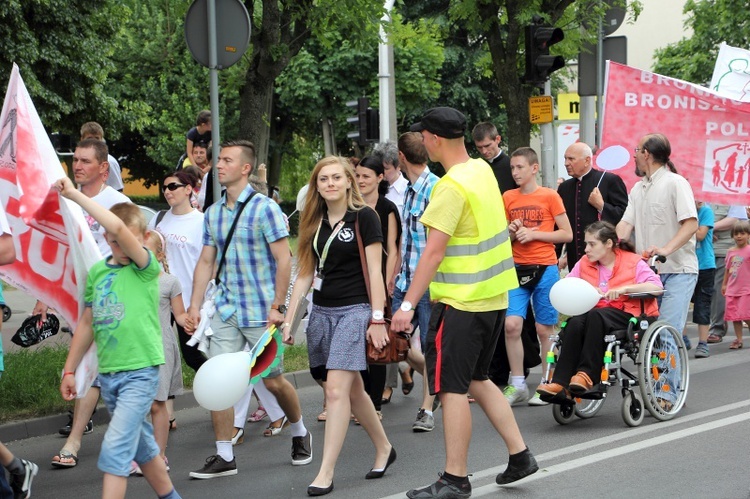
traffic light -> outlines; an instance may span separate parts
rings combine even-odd
[[[524,76],[524,82],[528,84],[538,85],[543,84],[549,77],[551,73],[565,66],[565,59],[561,56],[553,56],[549,54],[549,48],[564,39],[564,34],[562,30],[558,28],[536,24],[532,24],[525,27],[526,68],[526,72]]]
[[[355,101],[349,101],[345,104],[349,107],[356,107],[358,113],[353,117],[348,117],[346,122],[355,125],[355,130],[348,133],[347,137],[356,141],[358,145],[364,147],[367,143],[367,110],[369,106],[369,100],[365,97],[361,97]]]
[[[347,138],[352,139],[361,147],[365,147],[369,143],[379,141],[379,111],[369,107],[369,100],[365,97],[361,97],[354,101],[349,101],[345,104],[349,107],[356,107],[357,111],[356,115],[347,118],[347,123],[353,124],[356,128],[347,134]]]

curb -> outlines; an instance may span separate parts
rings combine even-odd
[[[57,414],[0,425],[0,442],[7,442],[48,435],[57,434],[60,427],[66,424],[68,419],[68,414]],[[298,390],[318,385],[308,371],[297,371],[290,373],[284,373],[285,378]],[[185,390],[183,394],[175,398],[174,405],[174,411],[199,407],[193,395],[192,390]],[[92,418],[96,425],[103,425],[109,423],[109,414],[103,405],[99,405],[98,409]]]

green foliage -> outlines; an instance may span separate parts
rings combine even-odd
[[[107,76],[115,68],[111,56],[116,51],[113,37],[123,20],[126,11],[118,0],[7,0],[0,3],[0,81],[7,82],[14,61],[17,65],[42,120],[48,129],[78,135],[80,124],[93,119],[108,121],[117,111],[117,102],[108,91]]]
[[[133,177],[143,179],[147,185],[158,183],[165,174],[174,169],[178,159],[185,151],[185,134],[195,123],[195,118],[199,111],[209,107],[209,70],[194,61],[187,48],[184,35],[184,21],[188,6],[186,2],[175,0],[144,2],[140,0],[124,0],[129,15],[115,39],[119,50],[112,56],[116,69],[109,78],[109,91],[121,104],[121,114],[110,124],[114,130],[123,132],[113,146],[116,156],[125,156],[121,164],[129,169]],[[222,137],[235,135],[238,116],[237,73],[242,71],[243,64],[220,72],[220,93],[223,97],[220,114]]]
[[[728,45],[746,48],[750,45],[750,32],[746,28],[750,22],[750,12],[745,1],[735,0],[688,0],[685,4],[684,11],[687,16],[685,27],[694,31],[691,36],[657,51],[655,55],[657,61],[654,66],[654,71],[660,74],[707,86],[710,82],[720,43],[725,41]]]

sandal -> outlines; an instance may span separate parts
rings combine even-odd
[[[268,414],[264,408],[265,407],[259,406],[250,416],[247,421],[250,422],[258,422],[262,420],[268,416]]]
[[[735,339],[730,345],[729,349],[737,350],[738,349],[742,349],[743,347],[743,343],[741,340],[737,339]]]
[[[317,417],[317,421],[321,422],[325,422],[327,419],[327,410],[324,409]]]
[[[276,421],[271,422],[265,430],[264,429],[263,435],[266,437],[270,437],[278,435],[283,429],[290,425],[290,423],[286,416],[285,416],[280,419]]]
[[[169,430],[172,431],[177,429],[176,418],[173,418],[169,420]]]
[[[74,454],[68,450],[62,449],[59,453],[52,458],[51,465],[58,468],[70,468],[75,467],[78,463],[79,458]],[[68,460],[68,462],[63,462],[63,460]]]

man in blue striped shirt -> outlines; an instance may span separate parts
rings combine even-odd
[[[220,201],[211,205],[205,213],[203,247],[194,275],[192,300],[188,311],[193,327],[200,321],[200,310],[206,289],[226,244],[230,229],[235,217],[239,217],[233,234],[228,244],[224,264],[217,278],[219,283],[214,299],[216,311],[211,322],[212,331],[208,353],[209,357],[242,351],[247,342],[252,348],[269,325],[283,323],[285,309],[284,305],[290,280],[291,259],[286,222],[278,205],[269,198],[254,191],[247,181],[255,162],[255,148],[251,142],[239,140],[223,143],[217,164],[218,181],[226,190]],[[293,439],[292,452],[292,465],[310,464],[312,458],[311,437],[302,420],[299,400],[295,388],[282,376],[283,368],[279,365],[264,380],[265,385],[277,399],[290,422]],[[209,457],[203,468],[189,473],[192,478],[205,479],[238,474],[232,448],[233,412],[232,408],[222,411],[211,411],[216,440],[216,454]]]
[[[427,236],[425,226],[418,221],[428,205],[432,190],[439,178],[429,170],[427,163],[428,157],[420,132],[408,132],[401,135],[398,141],[400,166],[410,180],[406,192],[402,217],[402,259],[401,270],[397,277],[393,294],[393,309],[398,310],[410,285],[419,260],[425,248]],[[432,411],[434,396],[429,394],[428,385],[425,381],[422,404],[412,428],[414,432],[428,432],[434,430],[434,417]],[[427,291],[413,307],[415,311],[413,327],[419,326],[422,349],[425,348],[431,310],[429,291]],[[417,357],[417,362],[424,363],[424,357],[412,347],[409,357]],[[425,370],[421,373],[426,376]]]

